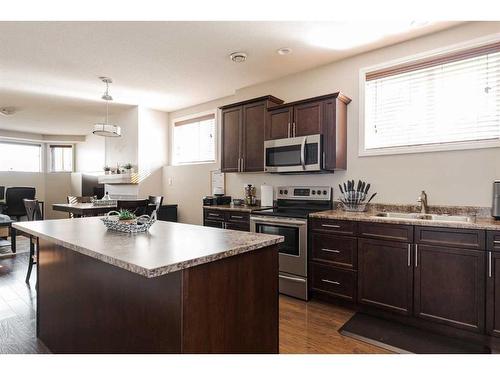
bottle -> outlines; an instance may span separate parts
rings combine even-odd
[[[111,199],[107,191],[106,192],[103,198],[101,199],[104,200],[109,200],[107,201],[111,200]]]

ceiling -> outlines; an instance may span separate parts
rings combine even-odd
[[[0,22],[0,107],[12,106],[20,108],[19,116],[46,107],[66,109],[91,117],[102,113],[103,103],[99,100],[105,86],[96,77],[104,75],[114,79],[110,90],[116,102],[129,105],[142,105],[166,111],[171,111],[233,94],[237,89],[305,70],[369,50],[392,44],[453,26],[458,22],[437,22],[425,24],[385,21],[378,23],[362,21],[356,22],[275,22],[250,21],[246,22]],[[248,55],[247,62],[235,64],[227,57],[233,51],[245,51]],[[68,123],[64,129],[65,134],[81,133],[84,127]],[[40,125],[17,122],[17,128],[12,130],[33,131]],[[275,52],[282,47],[292,48],[292,54],[282,56]],[[16,116],[0,119],[0,127],[12,127],[10,120]],[[53,133],[52,129],[43,129],[43,133]]]

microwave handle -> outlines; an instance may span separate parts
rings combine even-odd
[[[303,171],[304,169],[305,171],[305,156],[306,158],[305,151],[306,141],[307,137],[304,137],[301,146],[301,153],[300,158]]]

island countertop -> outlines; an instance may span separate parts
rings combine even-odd
[[[283,242],[284,238],[280,236],[220,229],[180,223],[157,221],[146,233],[129,234],[107,230],[99,218],[95,217],[83,218],[13,223],[13,226],[18,230],[55,243],[75,251],[149,278],[155,277],[269,246]]]

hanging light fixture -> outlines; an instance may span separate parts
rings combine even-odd
[[[106,84],[106,90],[101,98],[106,101],[106,117],[104,123],[98,123],[94,124],[94,128],[93,133],[94,134],[107,137],[121,137],[121,128],[116,125],[110,124],[108,120],[109,110],[108,111],[109,101],[113,100],[112,96],[109,93],[109,84],[112,83],[112,79],[107,77],[99,77],[100,80]]]

